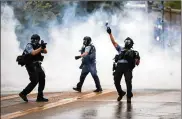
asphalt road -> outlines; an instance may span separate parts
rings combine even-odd
[[[116,101],[117,95],[115,91],[110,92],[103,94],[96,95],[91,97],[83,98],[78,99],[69,103],[58,106],[48,109],[36,111],[17,117],[16,119],[181,119],[181,92],[179,91],[174,91],[154,90],[150,91],[146,90],[148,91],[138,91],[134,92],[134,96],[132,100],[132,103],[130,104],[126,102],[126,97],[124,97],[122,101],[118,102]],[[1,108],[3,112],[3,114],[7,114],[11,112],[6,113],[8,109],[8,108],[12,110],[12,103],[16,103],[14,104],[16,108],[17,109],[14,109],[15,112],[22,109],[26,110],[33,107],[30,106],[43,106],[47,104],[48,103],[37,103],[33,101],[28,103],[23,103],[23,105],[18,104],[12,100],[17,100],[16,98],[14,99],[9,99],[11,100],[11,104],[6,102],[2,103]],[[72,92],[70,97],[74,97],[77,95],[83,95],[88,94],[91,92],[87,92],[83,94]],[[58,92],[57,94],[49,94],[50,98],[52,96],[52,102],[56,102],[54,98],[59,95]],[[65,94],[63,94],[59,97],[63,97],[66,98]],[[8,100],[3,100],[6,101]]]

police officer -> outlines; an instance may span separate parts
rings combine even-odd
[[[24,101],[28,102],[27,95],[34,89],[38,82],[39,84],[38,89],[37,102],[46,102],[49,100],[43,97],[43,92],[45,85],[45,74],[41,66],[41,61],[43,61],[43,55],[42,57],[41,53],[47,53],[46,46],[46,42],[45,44],[43,40],[41,40],[41,44],[39,44],[40,38],[40,36],[36,34],[33,34],[31,37],[31,43],[29,43],[27,44],[25,49],[23,53],[23,54],[25,61],[25,66],[27,71],[29,75],[30,82],[27,86],[19,95]]]
[[[99,78],[97,74],[96,65],[96,50],[93,44],[91,44],[91,38],[89,36],[85,36],[83,40],[83,43],[84,47],[82,47],[81,54],[82,55],[76,56],[75,57],[76,60],[82,57],[82,63],[80,67],[82,70],[80,78],[80,80],[77,84],[77,86],[72,89],[79,92],[81,92],[81,89],[85,79],[89,72],[90,72],[95,82],[96,88],[97,89],[93,91],[96,92],[102,92],[102,89],[100,83]]]
[[[119,54],[115,56],[116,67],[114,69],[114,74],[113,72],[114,78],[114,83],[118,93],[119,97],[117,99],[119,102],[122,98],[126,93],[126,92],[123,91],[120,84],[122,76],[124,75],[127,88],[127,101],[129,104],[131,101],[132,96],[133,98],[132,87],[132,70],[134,69],[135,65],[139,65],[140,61],[140,57],[138,52],[133,50],[132,49],[134,43],[132,39],[128,37],[124,40],[125,46],[123,47],[119,46],[115,41],[113,35],[112,35],[110,27],[107,27],[107,31],[110,37],[110,39],[112,43],[118,52]]]

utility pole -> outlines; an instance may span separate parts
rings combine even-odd
[[[164,1],[161,1],[161,5],[162,19],[162,42],[163,48],[165,48],[165,44],[164,33]]]

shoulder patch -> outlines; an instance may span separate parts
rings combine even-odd
[[[33,49],[33,46],[31,44],[27,44],[25,50],[27,53],[31,53]]]
[[[31,44],[27,44],[27,49],[32,49],[32,45]]]

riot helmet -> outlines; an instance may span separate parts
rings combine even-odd
[[[90,45],[91,41],[91,37],[87,36],[85,36],[83,40],[83,45],[87,46]]]
[[[128,37],[124,40],[125,46],[125,48],[129,48],[128,49],[132,48],[134,43],[132,39],[129,37]]]
[[[31,37],[31,42],[33,45],[37,45],[38,44],[40,40],[40,36],[37,34],[33,34]]]

